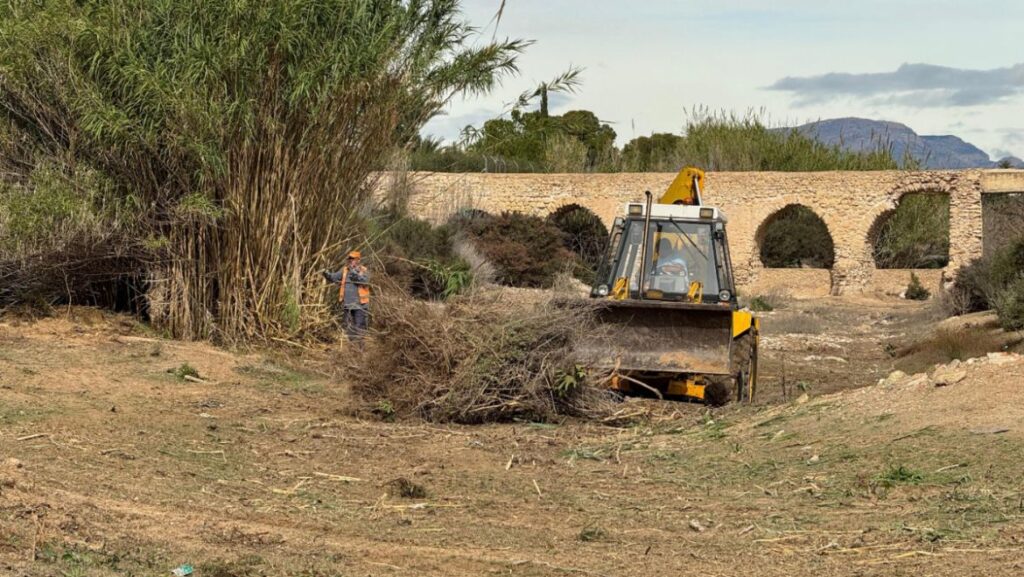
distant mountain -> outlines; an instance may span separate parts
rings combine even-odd
[[[996,162],[996,166],[1010,168],[1024,169],[1024,159],[1014,156],[1007,156]]]
[[[848,150],[860,151],[876,149],[880,145],[890,146],[895,159],[900,162],[908,155],[920,162],[922,167],[933,169],[992,168],[998,165],[984,151],[954,135],[920,135],[904,124],[851,117],[818,121],[783,130],[796,130],[805,135],[830,145],[839,145]],[[1015,157],[1010,157],[1011,162],[1023,163]]]

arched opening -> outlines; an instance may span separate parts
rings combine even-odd
[[[574,276],[585,283],[593,284],[600,263],[604,257],[609,234],[608,230],[598,215],[589,209],[578,204],[569,204],[559,208],[547,217],[548,221],[555,225],[563,234],[565,247],[575,255],[573,268]]]
[[[834,242],[826,224],[813,210],[804,205],[792,204],[777,211],[768,217],[760,226],[756,236],[761,262],[767,268],[816,268],[831,269],[835,261]]]
[[[489,212],[475,208],[461,208],[449,216],[446,224],[457,230],[466,228],[470,225],[477,222],[485,222],[493,217]]]
[[[943,193],[918,192],[905,194],[900,199],[896,208],[883,213],[877,218],[869,231],[869,237],[876,269],[933,269],[944,268],[949,262],[950,199],[948,195]]]

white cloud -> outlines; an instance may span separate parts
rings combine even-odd
[[[792,93],[798,98],[797,105],[808,105],[846,97],[866,97],[878,104],[916,108],[987,105],[1014,98],[1024,94],[1024,62],[1009,67],[981,70],[964,69],[926,64],[903,64],[894,72],[874,73],[834,73],[805,77],[784,77],[773,84],[767,89]]]

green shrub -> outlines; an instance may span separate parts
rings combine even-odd
[[[924,287],[919,278],[915,273],[911,273],[911,279],[905,293],[905,298],[911,300],[917,300],[921,301],[929,299],[931,295],[930,291]]]
[[[409,217],[397,217],[393,215],[385,215],[379,224],[383,227],[374,243],[382,257],[385,274],[414,296],[434,300],[442,300],[466,290],[472,283],[472,272],[469,265],[455,254],[452,227],[447,225],[435,226],[426,221]]]
[[[949,196],[944,194],[912,193],[904,196],[895,210],[880,219],[877,230],[874,234],[874,259],[877,267],[884,269],[942,268],[949,263]]]
[[[190,364],[186,362],[175,368],[167,370],[168,372],[174,375],[178,379],[183,381],[190,378],[195,379],[201,378],[197,369],[190,365]]]
[[[1006,287],[1024,277],[1024,237],[1012,242],[996,253],[991,260],[989,270],[990,284],[996,287]]]
[[[764,226],[760,238],[760,254],[763,265],[770,268],[832,268],[835,258],[833,240],[825,222],[808,207],[801,205],[788,205],[771,216]]]
[[[474,280],[469,265],[464,261],[455,257],[449,265],[436,261],[428,261],[421,263],[422,273],[415,276],[412,287],[413,295],[425,298],[436,298],[447,299],[468,289]]]
[[[599,217],[592,211],[577,204],[572,204],[561,207],[546,218],[563,232],[564,246],[576,256],[573,273],[576,278],[588,284],[593,284],[599,267],[604,258],[609,232]]]
[[[1010,325],[1014,324],[1012,312],[1015,308],[1015,288],[1024,277],[1024,238],[1020,238],[1008,244],[989,258],[976,259],[958,270],[955,283],[948,293],[946,300],[951,303],[951,313],[960,314],[991,309],[1002,310]]]
[[[1007,287],[999,292],[994,299],[993,306],[998,316],[1002,328],[1006,330],[1024,330],[1024,277],[1014,281]]]
[[[500,215],[487,218],[475,218],[465,223],[464,231],[484,257],[494,265],[498,282],[510,286],[536,288],[547,288],[552,285],[557,273],[568,268],[572,261],[572,255],[564,246],[563,234],[554,224],[541,218],[516,212],[505,212]]]
[[[946,301],[951,314],[959,315],[986,310],[990,308],[989,301],[994,292],[989,275],[990,259],[980,258],[960,267],[956,273],[955,282],[946,295]]]
[[[758,312],[769,312],[774,310],[774,306],[770,303],[769,299],[761,295],[754,296],[748,305],[751,311]]]

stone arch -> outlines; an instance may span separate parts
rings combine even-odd
[[[878,269],[940,269],[948,266],[950,258],[950,197],[949,192],[927,189],[902,192],[892,207],[878,214],[868,231],[866,240],[874,267]]]
[[[768,215],[758,227],[754,235],[755,247],[753,258],[764,268],[809,268],[832,269],[836,261],[836,249],[834,237],[829,227],[823,218],[809,206],[799,203],[790,203]]]

